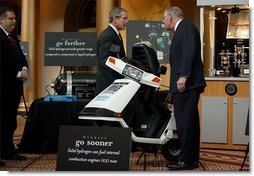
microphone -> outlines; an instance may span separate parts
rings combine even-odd
[[[109,50],[109,51],[117,54],[117,58],[120,59],[120,54],[119,56],[120,50],[120,46],[115,44],[112,44]]]

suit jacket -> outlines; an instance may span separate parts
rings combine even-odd
[[[171,43],[170,52],[170,63],[171,67],[170,84],[170,93],[176,93],[178,92],[176,83],[181,76],[187,76],[188,78],[185,85],[187,90],[198,88],[204,89],[206,85],[204,77],[204,67],[201,58],[201,47],[200,36],[199,32],[193,23],[186,19],[183,19],[179,24],[175,32]]]
[[[124,47],[122,42],[117,34],[111,26],[108,26],[100,35],[97,42],[97,51],[98,63],[96,79],[96,94],[98,94],[102,91],[117,79],[123,78],[123,76],[115,71],[111,69],[107,66],[105,64],[109,56],[112,56],[117,58],[118,56],[116,52],[110,51],[113,44],[119,46],[120,48],[119,57],[121,58],[126,56],[125,53]]]
[[[1,83],[1,97],[7,94],[12,94],[17,93],[21,95],[23,89],[22,88],[22,81],[20,80],[16,77],[19,71],[21,71],[23,67],[27,67],[28,69],[28,63],[24,54],[23,53],[18,40],[17,36],[12,34],[15,44],[15,46],[13,45],[4,31],[0,27],[0,55],[1,77],[0,75]]]

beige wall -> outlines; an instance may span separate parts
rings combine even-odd
[[[189,19],[190,20],[195,24],[198,29],[200,28],[200,7],[196,6],[196,0],[171,0],[171,5],[174,6],[178,6],[183,11],[185,18]]]
[[[168,0],[123,0],[120,5],[128,10],[129,19],[132,20],[140,20],[157,21],[161,21],[165,9],[170,5],[170,1]]]

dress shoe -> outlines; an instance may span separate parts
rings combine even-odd
[[[181,161],[176,162],[178,163],[173,164],[169,164],[166,166],[170,169],[168,170],[191,170],[197,168],[198,168],[198,162],[194,162],[190,163]]]
[[[16,160],[20,161],[27,160],[27,157],[25,156],[15,154],[15,155],[3,157],[4,160]]]
[[[0,166],[4,166],[5,164],[5,162],[4,161],[0,159]]]

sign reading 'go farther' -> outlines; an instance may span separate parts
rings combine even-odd
[[[45,35],[45,55],[44,53],[45,61],[45,66],[94,66],[97,64],[96,57],[96,33],[92,32],[46,32]]]

